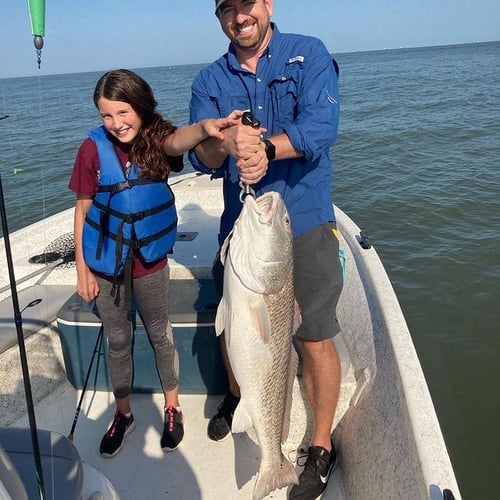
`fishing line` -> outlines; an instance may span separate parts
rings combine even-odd
[[[42,113],[43,109],[41,76],[39,74],[37,79],[38,83],[38,124],[39,128],[38,133],[36,137],[43,138],[42,133]],[[46,193],[45,189],[46,185],[45,168],[45,158],[41,163],[40,169],[41,171],[41,185],[42,207],[42,219],[45,219],[47,215],[46,204],[46,198],[45,200]],[[45,233],[45,245],[46,247],[47,241],[47,236]]]

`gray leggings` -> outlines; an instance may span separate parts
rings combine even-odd
[[[178,384],[179,362],[173,338],[172,328],[168,316],[168,299],[169,269],[167,265],[166,267],[151,274],[133,279],[133,295],[135,303],[155,352],[156,364],[163,392],[173,390]],[[122,299],[117,307],[114,303],[115,298],[110,295],[112,282],[98,277],[100,290],[96,303],[107,336],[108,346],[108,364],[114,396],[119,399],[126,397],[130,394],[132,381],[132,357],[131,352],[133,333],[133,326],[128,316],[128,308],[124,307],[124,303]],[[117,291],[123,297],[122,283]]]

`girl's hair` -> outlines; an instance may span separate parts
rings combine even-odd
[[[94,102],[97,108],[100,98],[128,103],[141,119],[142,125],[130,151],[130,161],[141,167],[140,175],[156,180],[166,179],[171,169],[177,171],[179,159],[168,157],[161,147],[160,143],[165,136],[175,131],[176,127],[169,121],[165,119],[156,110],[157,103],[150,85],[141,77],[132,71],[125,69],[120,69],[106,72],[97,82],[94,93]]]

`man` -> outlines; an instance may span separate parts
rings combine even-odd
[[[241,210],[241,182],[252,186],[257,196],[271,190],[281,192],[289,212],[294,236],[294,274],[296,297],[301,309],[302,323],[296,334],[301,351],[303,384],[313,417],[314,427],[307,460],[298,485],[291,488],[290,499],[313,499],[323,492],[336,459],[331,436],[332,426],[340,388],[340,362],[332,339],[340,330],[336,316],[336,306],[342,287],[342,277],[338,253],[339,247],[331,197],[332,169],[329,157],[329,148],[335,141],[338,127],[339,107],[337,77],[331,57],[322,42],[315,38],[292,34],[281,34],[275,24],[270,21],[273,11],[273,0],[215,0],[216,15],[224,32],[230,41],[228,52],[200,72],[193,83],[190,109],[192,123],[208,117],[225,116],[234,109],[250,110],[263,128],[254,128],[243,124],[224,129],[224,140],[208,139],[189,152],[189,159],[196,169],[224,179],[223,190],[225,206],[221,220],[219,238],[221,245]],[[221,346],[229,377],[229,391],[214,417],[209,421],[208,434],[212,440],[221,440],[229,435],[234,411],[239,401],[239,389],[231,370],[222,339]],[[214,276],[221,292],[221,263],[216,259],[214,266]]]

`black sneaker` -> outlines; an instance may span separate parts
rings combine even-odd
[[[115,456],[122,448],[124,443],[125,438],[135,427],[136,423],[132,414],[128,418],[117,411],[115,414],[112,424],[102,439],[100,445],[100,453],[102,456],[107,458]]]
[[[332,449],[329,453],[325,448],[318,446],[309,446],[307,458],[303,471],[299,477],[299,484],[293,486],[290,491],[289,499],[298,500],[312,500],[321,495],[326,488],[330,474],[334,467],[336,462],[336,453],[332,442]],[[305,456],[298,458],[297,462],[298,464],[301,458],[305,458]]]
[[[182,412],[180,409],[173,406],[169,406],[165,408],[164,417],[164,427],[161,439],[161,447],[168,452],[174,451],[180,444],[184,435],[184,429]]]
[[[212,440],[217,441],[221,441],[229,437],[234,413],[237,406],[241,398],[235,396],[228,391],[222,403],[219,405],[217,413],[210,419],[207,430],[208,437]]]

